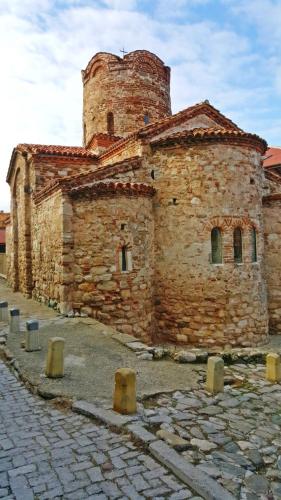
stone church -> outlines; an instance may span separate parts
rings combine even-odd
[[[8,230],[9,282],[13,289],[46,303],[64,314],[86,314],[114,327],[119,331],[132,334],[148,342],[169,342],[207,346],[216,345],[257,345],[266,341],[269,332],[279,333],[281,326],[281,296],[280,223],[281,188],[279,172],[262,165],[267,149],[266,142],[255,134],[245,132],[206,101],[187,108],[173,116],[170,101],[170,70],[156,55],[144,50],[137,50],[122,57],[102,52],[95,55],[82,73],[83,89],[83,147],[30,144],[20,144],[13,149],[7,177],[11,190],[11,222]]]

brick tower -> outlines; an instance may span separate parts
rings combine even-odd
[[[138,50],[127,54],[123,58],[109,53],[99,52],[91,59],[86,68],[82,73],[83,87],[83,123],[84,145],[88,144],[94,134],[106,134],[124,137],[147,124],[151,123],[171,115],[170,92],[170,69],[153,53],[143,50]]]

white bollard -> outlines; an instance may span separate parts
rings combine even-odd
[[[6,301],[1,301],[0,304],[0,321],[7,322],[8,322],[8,302]]]
[[[10,322],[9,329],[10,333],[20,333],[20,310],[16,308],[12,308],[11,310],[10,308]]]
[[[36,351],[41,350],[39,335],[39,324],[37,320],[30,320],[26,322],[25,343],[25,350],[28,352]]]

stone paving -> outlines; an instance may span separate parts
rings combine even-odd
[[[237,499],[254,500],[261,499],[266,500],[281,499],[281,384],[271,384],[264,379],[265,365],[241,365],[226,368],[227,378],[236,384],[226,386],[224,392],[213,397],[205,391],[203,382],[201,389],[186,392],[179,391],[149,399],[139,408],[139,421],[149,430],[160,436],[176,449],[190,462],[223,485]],[[202,379],[207,372],[202,371]]]
[[[15,378],[4,364],[0,361],[0,498],[23,500],[67,499],[71,500],[90,499],[102,500],[107,499],[167,499],[178,500],[190,498],[194,500],[200,500],[185,485],[147,454],[133,444],[128,435],[118,435],[108,430],[105,426],[96,424],[83,416],[74,414],[70,410],[61,411],[33,395],[19,382]]]

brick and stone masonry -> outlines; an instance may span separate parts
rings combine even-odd
[[[13,151],[7,178],[12,190],[11,224],[8,229],[9,267],[9,282],[13,288],[47,303],[64,313],[86,313],[122,331],[151,342],[163,341],[206,346],[219,345],[257,345],[266,341],[268,333],[268,315],[271,330],[278,333],[281,326],[281,306],[279,261],[280,235],[278,217],[280,178],[263,172],[262,160],[267,144],[257,136],[243,131],[206,101],[190,107],[176,114],[171,114],[169,89],[170,71],[158,57],[147,51],[135,51],[121,58],[112,54],[97,53],[82,73],[84,91],[83,112],[84,147],[20,144]],[[212,240],[215,231],[218,239]]]

